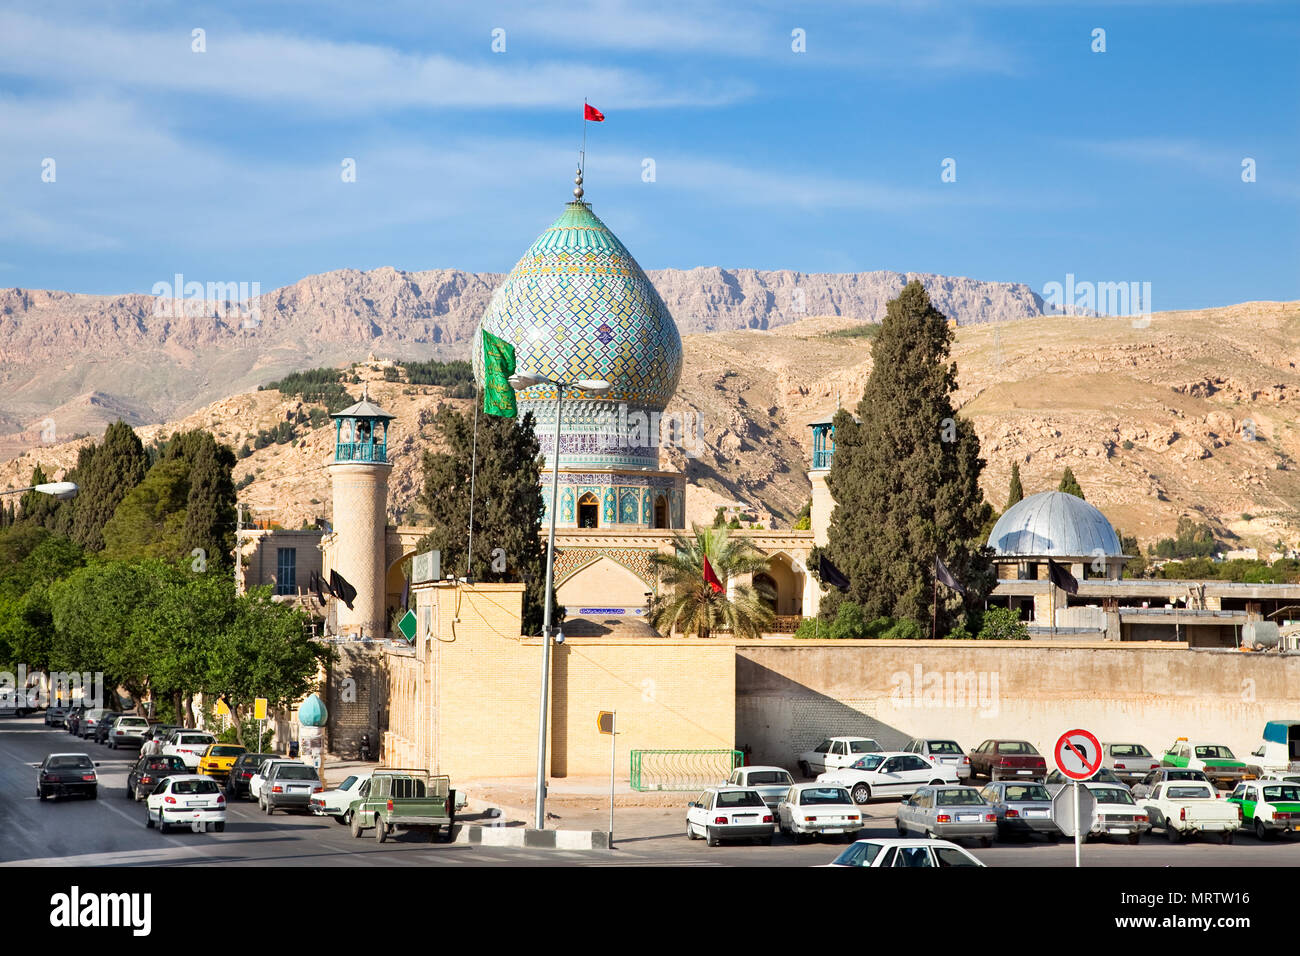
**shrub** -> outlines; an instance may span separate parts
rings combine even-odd
[[[977,639],[986,640],[1027,640],[1029,637],[1027,624],[1020,619],[1019,612],[1013,608],[990,607],[983,614]]]

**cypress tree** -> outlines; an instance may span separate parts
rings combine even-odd
[[[469,568],[475,581],[525,582],[523,629],[528,634],[540,634],[543,619],[546,548],[540,536],[546,499],[541,485],[541,454],[532,414],[528,412],[516,420],[483,414],[479,417],[475,487],[473,553]],[[422,460],[423,488],[418,505],[429,514],[433,530],[417,545],[417,551],[440,550],[442,575],[465,576],[470,510],[470,473],[473,442],[473,412],[466,416],[445,405],[438,412],[433,422],[447,450],[426,452]],[[495,557],[504,559],[505,570],[494,570],[494,550],[502,549]],[[560,623],[564,610],[553,604],[553,623]]]
[[[184,551],[188,555],[195,549],[201,549],[207,563],[229,566],[234,545],[236,495],[232,474],[235,458],[233,451],[227,446],[218,444],[208,431],[199,431],[189,434],[198,436],[189,443],[189,452],[194,456],[190,462],[189,486],[183,531]]]
[[[1064,471],[1058,490],[1058,491],[1073,495],[1081,499],[1085,498],[1084,494],[1071,468],[1067,466]]]
[[[148,466],[147,456],[142,443],[131,427],[120,419],[107,427],[102,444],[83,446],[76,471],[76,480],[81,487],[76,503],[70,536],[88,551],[100,551],[104,548],[103,528],[126,495],[144,479]]]
[[[980,456],[978,438],[969,421],[956,416],[951,400],[956,384],[956,365],[948,362],[953,336],[946,317],[933,307],[921,283],[913,280],[890,303],[872,350],[874,366],[857,409],[860,424],[843,408],[834,418],[836,450],[827,482],[836,502],[828,532],[829,557],[851,582],[846,594],[831,592],[821,604],[823,618],[833,619],[843,600],[860,605],[866,620],[888,617],[914,620],[929,632],[934,590],[934,561],[937,554],[966,589],[965,606],[979,608],[995,581],[980,532],[991,512],[978,485],[985,462]],[[939,633],[946,633],[964,609],[951,592],[939,588]]]
[[[1016,461],[1012,466],[1008,498],[1005,510],[1022,500],[1024,496],[1018,464]]]
[[[21,496],[16,522],[24,524],[38,526],[53,530],[59,525],[62,510],[66,503],[50,495],[30,490]],[[33,486],[47,483],[52,481],[38,462],[34,467],[30,483]]]

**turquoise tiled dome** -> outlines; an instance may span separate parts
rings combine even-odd
[[[561,216],[539,236],[495,292],[475,334],[474,361],[476,376],[482,383],[481,330],[486,330],[515,345],[518,370],[557,379],[605,379],[613,386],[601,400],[662,411],[675,392],[683,365],[680,333],[660,296],[626,248],[584,202],[570,202]],[[520,400],[534,405],[540,421],[549,417],[542,406],[553,404],[555,389],[537,385],[520,393]]]
[[[328,712],[323,702],[317,694],[310,694],[298,708],[298,718],[300,725],[312,727],[324,726],[328,719]]]

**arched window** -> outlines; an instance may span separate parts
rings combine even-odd
[[[589,492],[582,495],[578,502],[578,528],[598,528],[599,512],[599,502],[593,493]]]
[[[669,511],[667,499],[662,494],[656,497],[654,504],[654,510],[653,527],[657,529],[664,529],[669,527]]]
[[[759,598],[775,612],[777,608],[777,589],[775,580],[768,574],[760,572],[753,575],[753,585],[758,593]]]

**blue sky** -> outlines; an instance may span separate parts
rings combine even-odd
[[[837,272],[889,269],[1025,282],[1040,292],[1049,281],[1151,282],[1155,310],[1300,297],[1300,4],[1293,2],[928,2],[714,3],[709,0],[459,3],[254,2],[109,4],[8,0],[0,21],[0,285],[100,293],[145,292],[180,271],[189,280],[259,282],[263,291],[339,267],[506,271],[570,196],[585,96],[608,116],[588,131],[587,198],[646,268],[714,266]],[[356,182],[342,182],[342,161],[356,160]],[[955,159],[956,181],[941,182],[942,161]],[[1255,160],[1256,182],[1242,182],[1242,161]],[[206,52],[192,52],[192,30],[203,29]],[[1092,52],[1095,28],[1105,29],[1105,52]],[[794,29],[805,31],[806,52],[792,50]],[[55,182],[42,182],[44,160],[54,159]],[[495,29],[504,30],[505,52],[492,51]],[[644,160],[654,160],[654,182],[643,181]]]

